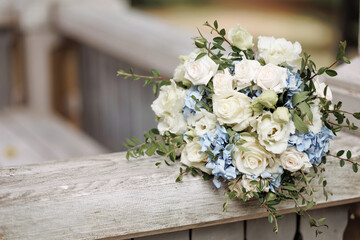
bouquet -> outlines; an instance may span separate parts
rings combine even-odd
[[[313,219],[306,211],[316,203],[310,181],[316,177],[321,178],[317,183],[322,185],[327,199],[326,181],[321,176],[328,153],[330,141],[343,128],[358,129],[348,118],[349,114],[360,120],[360,113],[351,113],[341,110],[341,102],[333,104],[331,89],[319,79],[319,75],[326,74],[333,77],[338,73],[330,68],[340,61],[351,63],[344,55],[347,42],[340,42],[336,60],[331,66],[318,68],[306,52],[301,58],[302,47],[298,42],[293,43],[282,38],[260,36],[255,48],[252,35],[239,25],[229,30],[219,28],[218,21],[204,23],[215,36],[210,42],[199,32],[199,36],[194,39],[196,49],[187,56],[180,56],[180,62],[171,79],[161,77],[157,70],[152,70],[152,76],[136,75],[131,68],[129,73],[119,69],[118,74],[134,80],[145,79],[145,85],[153,85],[153,91],[157,97],[151,106],[159,126],[144,134],[145,143],[135,138],[126,139],[127,157],[151,156],[155,154],[162,156],[162,160],[156,163],[157,167],[163,162],[168,165],[179,160],[183,165],[176,181],[181,181],[184,174],[200,175],[206,180],[211,179],[216,188],[225,187],[227,199],[238,199],[244,202],[256,197],[268,213],[268,221],[275,224],[274,231],[278,230],[277,219],[283,217],[276,211],[276,205],[285,200],[293,200],[295,204],[295,212],[301,215],[305,213],[309,218],[310,225],[317,227],[322,226],[325,219]],[[352,160],[350,151],[342,150],[332,157],[338,157],[341,167],[346,162],[352,164],[354,172],[358,171],[358,163]],[[227,207],[227,200],[223,206],[225,211]]]

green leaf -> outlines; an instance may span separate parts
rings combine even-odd
[[[326,69],[326,74],[332,77],[337,75],[337,72],[335,70],[329,69],[327,71]]]
[[[344,56],[343,59],[343,60],[346,64],[350,64],[351,63],[349,59],[348,58]]]
[[[341,150],[337,152],[336,156],[339,157],[343,155],[345,151],[343,150]]]
[[[305,134],[308,133],[309,130],[308,127],[298,115],[293,111],[291,111],[291,114],[293,118],[294,124],[297,130]]]
[[[346,155],[347,159],[351,159],[351,157],[352,155],[350,150],[348,150]]]
[[[282,190],[283,189],[291,191],[297,191],[297,190],[294,186],[288,185],[284,185],[286,186],[282,186]]]
[[[195,59],[195,61],[202,58],[203,57],[208,53],[203,52],[199,54],[198,55]]]
[[[158,147],[154,144],[150,146],[145,153],[147,156],[152,156],[155,152],[157,148]]]
[[[345,162],[342,158],[340,161],[340,167],[343,167],[345,164]]]
[[[309,92],[307,91],[303,91],[305,92],[302,92],[298,94],[294,94],[293,97],[293,104],[294,106],[301,102],[305,101],[309,96]]]
[[[157,71],[159,70],[153,69],[151,71],[153,75],[153,76],[158,77],[160,77],[160,73]]]
[[[218,23],[216,19],[214,22],[214,25],[215,29],[218,29]]]
[[[155,96],[157,95],[158,89],[157,85],[155,83],[153,86],[153,89],[152,89]]]
[[[129,146],[134,147],[137,145],[129,139],[127,137],[126,141]]]
[[[353,170],[355,173],[358,172],[358,167],[357,163],[353,163],[352,166]]]
[[[268,221],[269,223],[273,223],[274,219],[272,214],[269,214],[268,217]]]
[[[319,224],[320,223],[323,223],[326,219],[327,218],[322,218],[318,219]]]
[[[181,182],[183,177],[183,175],[181,174],[176,178],[176,182]]]
[[[308,103],[304,102],[303,102],[299,104],[298,107],[304,115],[305,113],[312,124],[313,121],[313,114]]]
[[[353,115],[356,119],[360,120],[360,112],[357,112],[353,113]]]
[[[221,36],[225,36],[226,34],[226,33],[225,29],[221,29],[219,33],[220,33]]]
[[[142,143],[140,140],[133,136],[132,139],[133,141],[139,144],[143,144]]]
[[[329,67],[323,67],[319,69],[317,73],[318,75],[322,75],[328,68]]]
[[[316,220],[309,216],[309,223],[311,227],[313,227],[317,226]]]
[[[233,200],[236,195],[236,191],[231,191],[228,196],[230,200]]]
[[[310,209],[314,206],[315,202],[313,201],[309,201],[311,202],[308,202],[306,206],[306,210]]]

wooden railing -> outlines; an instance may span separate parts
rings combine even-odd
[[[242,221],[247,220],[247,233],[268,239],[292,239],[295,234],[295,215],[288,215],[280,223],[280,231],[277,235],[271,232],[272,226],[264,221],[248,221],[267,216],[266,212],[256,200],[245,203],[230,201],[227,212],[222,212],[222,205],[225,200],[224,190],[214,190],[211,181],[205,181],[198,177],[186,176],[180,184],[175,182],[178,172],[179,164],[170,167],[164,166],[157,168],[154,164],[159,158],[145,158],[126,161],[124,152],[114,154],[29,165],[0,169],[0,233],[5,239],[126,239],[159,234],[150,239],[188,239],[191,234],[191,240],[206,239],[212,234],[222,234],[221,239],[231,239],[236,235],[238,239],[243,239],[244,229]],[[325,174],[329,189],[333,193],[326,202],[323,196],[321,187],[314,185],[317,202],[316,208],[329,208],[321,213],[324,217],[328,217],[329,229],[324,229],[324,239],[341,239],[346,224],[347,214],[346,208],[337,208],[332,210],[329,207],[342,205],[360,201],[360,174],[353,173],[350,165],[340,168],[337,160],[329,159]],[[332,152],[345,147],[350,149],[359,156],[360,149],[358,137],[342,133],[332,146]],[[313,239],[315,233],[307,227],[307,218],[301,223],[303,239]],[[277,207],[283,213],[293,212],[294,202],[284,202]],[[225,224],[220,227],[205,228],[203,227]],[[176,232],[169,235],[160,235],[168,232]],[[261,231],[253,230],[261,225]],[[248,234],[247,239],[253,239]]]

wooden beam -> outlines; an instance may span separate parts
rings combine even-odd
[[[79,41],[97,49],[104,53],[122,60],[126,59],[129,64],[135,66],[140,66],[145,69],[157,68],[163,76],[172,76],[173,70],[179,63],[178,56],[190,53],[193,49],[192,42],[192,36],[179,30],[178,28],[146,14],[142,12],[131,9],[117,10],[106,8],[93,8],[80,4],[68,5],[70,4],[61,4],[54,10],[53,19],[54,26],[61,34]]]
[[[52,239],[124,239],[202,227],[263,217],[267,215],[264,209],[260,207],[258,201],[251,201],[244,203],[237,201],[230,201],[227,213],[222,211],[222,204],[225,200],[222,190],[215,190],[211,181],[205,181],[197,177],[185,176],[183,182],[179,183],[174,182],[178,174],[179,164],[169,167],[164,166],[157,168],[153,164],[160,159],[156,157],[138,159],[129,161],[125,160],[125,153],[112,154],[54,162],[50,162],[0,169],[0,233],[7,239],[48,239],[50,235]],[[345,204],[360,201],[360,174],[353,173],[350,165],[340,168],[337,160],[329,159],[325,174],[328,184],[328,188],[334,193],[327,202],[322,195],[322,187],[315,187],[318,204],[315,208],[321,208]],[[332,149],[333,153],[342,148],[351,149],[354,156],[359,156],[359,137],[345,134],[340,134]],[[284,202],[277,207],[283,213],[293,212],[293,202]]]

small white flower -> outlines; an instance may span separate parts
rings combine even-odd
[[[273,157],[271,153],[269,152],[262,146],[253,138],[248,138],[246,143],[240,145],[250,151],[242,151],[235,147],[233,151],[233,165],[242,173],[250,175],[254,175],[259,176],[266,168]]]
[[[242,89],[251,85],[251,81],[253,81],[256,79],[259,72],[261,68],[261,66],[259,62],[255,60],[251,60],[243,59],[243,60],[239,62],[234,65],[234,74],[235,84],[238,90]]]
[[[208,161],[208,155],[205,153],[201,152],[201,146],[196,140],[194,141],[186,144],[186,145],[182,152],[181,157],[181,163],[189,167],[195,167],[200,169],[200,170],[209,174],[211,174],[211,169],[206,168],[205,166]]]
[[[218,118],[220,125],[227,124],[233,125],[233,129],[236,131],[240,131],[244,129],[248,126],[251,119],[253,113],[250,106],[251,99],[244,94],[233,90],[225,90],[213,96],[213,109],[214,113]]]
[[[186,95],[186,91],[183,89],[177,86],[173,80],[170,85],[165,85],[160,88],[159,96],[154,101],[151,106],[152,109],[157,116],[160,117],[166,114],[173,113],[181,112],[184,105],[184,100]]]
[[[188,125],[193,126],[194,126],[194,130],[195,134],[199,137],[208,132],[210,132],[216,129],[216,116],[212,113],[209,112],[204,109],[201,108],[199,112],[198,110],[195,115],[190,115],[187,119]]]
[[[287,75],[287,69],[282,67],[280,67],[270,63],[262,67],[261,67],[260,71],[257,76],[255,83],[264,90],[273,90],[277,93],[279,93],[283,91],[283,90],[287,85],[286,80],[288,76]]]
[[[259,36],[258,45],[259,57],[264,59],[267,64],[270,63],[277,65],[282,64],[297,68],[298,68],[301,60],[300,54],[302,50],[301,46],[298,42],[292,43],[283,38],[277,38],[271,37]]]
[[[310,105],[310,109],[313,115],[313,117],[312,124],[310,121],[307,115],[304,120],[304,121],[308,126],[309,130],[316,134],[320,132],[322,128],[323,124],[322,119],[321,121],[322,116],[319,105],[320,104],[320,100],[319,99],[315,99],[314,103]]]
[[[185,78],[185,68],[183,63],[179,64],[176,68],[174,72],[173,79],[176,82],[181,82],[186,86],[190,86],[191,84],[191,82]]]
[[[308,171],[311,166],[312,166],[306,153],[302,152],[300,152],[294,147],[289,147],[287,150],[280,155],[280,159],[282,167],[287,170],[291,172],[295,172],[301,169],[305,171]]]
[[[320,82],[318,78],[316,78],[313,82],[315,86],[316,91],[316,95],[321,98],[324,98],[329,101],[333,101],[331,100],[333,99],[332,92],[329,86],[328,87],[324,82]],[[327,86],[326,95],[325,97],[324,91],[326,87]]]
[[[170,85],[165,85],[160,88],[160,92],[158,98],[152,103],[151,107],[157,117],[158,123],[158,129],[161,134],[164,134],[165,131],[169,131],[175,134],[183,134],[187,130],[187,126],[186,122],[183,117],[182,113],[182,109],[184,105],[184,99],[187,92],[183,89],[178,87],[173,80]]]
[[[274,120],[270,112],[266,112],[256,120],[253,122],[253,126],[256,130],[260,144],[264,146],[267,150],[273,152],[271,153],[279,154],[285,151],[288,145],[288,141],[290,137],[290,133],[295,133],[295,128],[294,124],[291,120],[287,123],[280,123]]]
[[[247,32],[247,30],[243,28],[239,25],[235,26],[237,27],[231,28],[228,32],[228,37],[231,43],[235,46],[242,50],[244,50],[251,49],[253,46],[253,36]]]
[[[214,76],[212,81],[213,81],[214,92],[217,93],[218,93],[223,90],[233,90],[233,78],[227,69],[223,72],[219,72]]]
[[[195,60],[198,55],[201,52],[197,51],[193,51],[188,57],[185,61],[184,63],[185,71],[185,78],[192,82],[194,86],[195,85],[199,85],[204,84],[205,86],[216,73],[218,68],[218,65],[207,55],[206,55],[201,58],[197,60]]]
[[[164,114],[160,117],[158,117],[158,127],[157,127],[161,135],[162,135],[166,132],[164,131],[169,131],[177,135],[182,135],[187,129],[187,124],[184,118],[183,117],[182,113],[166,113],[168,114]]]

